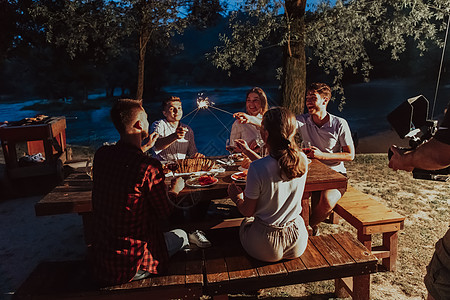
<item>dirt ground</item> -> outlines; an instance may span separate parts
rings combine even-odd
[[[405,225],[399,236],[399,251],[398,270],[394,272],[383,272],[372,275],[371,298],[387,300],[398,299],[426,299],[426,289],[423,282],[425,270],[434,250],[434,244],[448,230],[450,217],[450,183],[414,179],[410,173],[400,171],[395,172],[388,168],[387,154],[358,154],[354,161],[346,164],[349,175],[349,183],[361,191],[371,195],[395,211],[406,216]],[[84,253],[81,218],[76,215],[66,215],[42,217],[34,217],[34,205],[42,196],[37,195],[4,200],[0,201],[0,277],[0,299],[9,299],[15,290],[38,263],[43,260],[74,259],[83,257]],[[333,299],[334,281],[321,282],[261,290],[258,295],[232,295],[232,299]],[[356,231],[347,223],[341,219],[339,224],[320,224],[320,232],[324,234],[332,232],[351,231],[356,235]],[[74,151],[74,159],[84,158],[93,154],[89,148],[77,147]],[[375,245],[381,242],[381,236],[376,236]]]
[[[423,281],[427,266],[434,251],[434,244],[449,229],[450,213],[450,182],[443,182],[414,179],[410,173],[401,171],[395,172],[388,168],[388,159],[386,154],[358,154],[354,161],[345,164],[348,170],[350,184],[365,193],[369,194],[395,211],[405,216],[405,228],[399,233],[399,254],[396,272],[385,272],[372,274],[371,297],[374,300],[426,299],[427,293]],[[257,299],[334,299],[332,293],[334,285],[333,281],[314,283],[263,290]],[[345,231],[357,232],[345,220],[341,219],[338,225],[322,223],[319,231],[324,234]],[[381,235],[375,235],[375,245],[381,244]]]

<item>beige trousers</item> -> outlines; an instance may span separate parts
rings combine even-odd
[[[269,262],[274,262],[283,259],[292,259],[302,255],[306,248],[308,239],[308,233],[303,220],[300,216],[298,218],[282,226],[276,226],[265,223],[258,218],[245,218],[242,222],[240,228],[240,240],[243,247],[249,255],[259,260]]]

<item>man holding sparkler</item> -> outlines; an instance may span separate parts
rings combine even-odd
[[[154,146],[153,149],[155,155],[159,160],[172,161],[189,157],[204,157],[204,155],[197,152],[193,130],[187,125],[181,123],[180,121],[183,116],[182,103],[179,97],[170,96],[162,102],[162,111],[165,118],[154,122],[151,127],[151,131],[159,134],[159,137]]]

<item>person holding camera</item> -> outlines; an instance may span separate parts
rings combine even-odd
[[[393,153],[388,166],[394,170],[404,170],[410,172],[416,168],[427,170],[435,170],[445,168],[450,166],[450,102],[447,107],[444,119],[435,135],[428,141],[413,150],[404,151],[394,145],[390,148]],[[435,251],[430,263],[427,268],[427,273],[425,276],[424,281],[428,291],[428,300],[450,299],[450,228],[443,237],[436,244]]]

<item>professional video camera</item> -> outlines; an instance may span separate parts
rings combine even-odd
[[[423,143],[429,140],[436,133],[438,126],[437,120],[428,120],[428,111],[429,101],[422,95],[407,99],[387,116],[389,122],[400,138],[410,138],[409,142],[410,148],[402,148],[404,151],[413,150]],[[449,180],[450,167],[439,170],[431,170],[413,169],[413,178],[432,180],[445,181]],[[391,159],[392,153],[390,149],[388,155]]]

